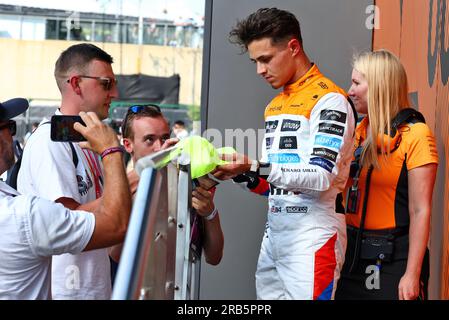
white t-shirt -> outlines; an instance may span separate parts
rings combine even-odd
[[[85,211],[70,211],[62,205],[32,196],[16,195],[16,191],[0,181],[0,299],[51,299],[50,280],[51,256],[67,252],[75,254],[80,253],[88,243],[93,233],[95,225],[95,218],[93,214]]]
[[[84,204],[96,199],[96,184],[102,194],[102,184],[95,180],[94,172],[96,167],[102,177],[101,162],[93,160],[94,154],[90,151],[90,158],[85,155],[86,150],[82,150],[77,143],[72,143],[78,155],[78,165],[75,171],[71,149],[69,143],[50,141],[50,124],[41,124],[30,137],[24,150],[21,167],[19,171],[17,184],[19,192],[23,194],[39,196],[52,201],[62,197],[72,198],[80,204]],[[53,258],[52,271],[52,299],[110,299],[111,290],[110,264],[107,248],[84,252],[78,255],[66,254]]]
[[[176,138],[180,139],[181,140],[189,136],[189,134],[187,130],[183,129],[179,131],[175,134]]]

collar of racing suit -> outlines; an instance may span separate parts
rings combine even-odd
[[[312,63],[312,67],[299,79],[293,83],[284,87],[283,93],[288,94],[294,93],[300,91],[298,90],[302,90],[309,81],[311,79],[315,77],[320,77],[323,75],[322,74],[316,65],[316,64]]]

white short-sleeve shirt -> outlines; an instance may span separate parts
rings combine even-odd
[[[71,198],[81,204],[91,202],[97,198],[95,184],[94,169],[95,165],[86,155],[86,150],[82,150],[77,143],[73,143],[78,159],[78,164],[75,170],[72,153],[69,143],[55,142],[50,139],[50,123],[42,124],[49,120],[44,120],[30,137],[24,150],[21,167],[19,171],[17,184],[19,193],[38,196],[52,201],[64,197]],[[110,263],[107,248],[90,251],[75,255],[65,254],[53,258],[52,269],[52,299],[110,299],[111,291]],[[102,174],[101,163],[97,162],[97,166]],[[57,114],[61,114],[58,110]]]
[[[78,254],[86,247],[93,233],[95,225],[95,218],[93,214],[85,211],[72,211],[59,204],[33,196],[16,195],[16,192],[4,183],[0,181],[0,299],[51,299],[50,276],[52,256],[67,252]]]

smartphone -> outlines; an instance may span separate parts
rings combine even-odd
[[[196,185],[194,186],[200,186],[204,189],[208,191],[214,187],[219,184],[220,181],[211,174],[208,174],[195,179]]]
[[[68,142],[68,141],[73,142],[86,141],[86,138],[73,128],[74,123],[77,122],[81,123],[82,125],[86,125],[83,121],[80,116],[72,116],[58,115],[54,115],[51,119],[51,141]]]

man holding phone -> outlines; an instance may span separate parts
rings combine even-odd
[[[45,119],[28,140],[23,156],[22,163],[18,176],[18,189],[21,193],[39,196],[63,204],[67,209],[93,211],[101,205],[104,185],[103,169],[97,153],[81,148],[78,143],[52,141],[50,137],[50,126]],[[101,49],[91,44],[82,43],[74,45],[63,51],[56,62],[54,75],[61,94],[61,105],[55,115],[77,116],[81,111],[95,113],[101,121],[107,117],[111,101],[118,96],[115,77],[112,68],[113,58]],[[82,253],[77,255],[66,254],[54,257],[52,265],[52,289],[53,299],[109,299],[111,294],[110,266],[107,248]],[[74,152],[79,160],[75,167]]]
[[[134,163],[143,157],[176,144],[179,140],[175,138],[170,139],[170,130],[167,121],[162,114],[158,106],[154,105],[148,105],[144,106],[133,106],[129,108],[122,125],[123,143],[127,152],[131,154]],[[203,247],[204,254],[206,262],[212,265],[217,265],[221,260],[223,253],[224,239],[219,217],[218,212],[213,201],[214,188],[208,191],[200,187],[196,187],[192,192],[192,205],[198,214],[194,219],[198,219],[194,225],[193,229],[197,228],[198,232],[193,231],[192,238],[197,247]],[[139,178],[135,172],[131,171],[128,175],[131,185],[131,192],[134,194],[137,188]],[[121,250],[121,247],[116,248],[111,252],[111,256],[114,261],[118,262]]]
[[[113,130],[101,122],[95,114],[82,112],[81,115],[87,126],[75,125],[75,129],[84,135],[89,142],[84,142],[82,146],[106,155],[103,160],[105,168],[105,194],[99,208],[90,212],[69,210],[60,204],[32,195],[22,195],[4,183],[0,182],[0,255],[0,299],[51,299],[51,291],[50,287],[52,256],[68,252],[74,253],[107,247],[122,241],[125,235],[131,206],[131,199],[121,153],[109,151],[117,149],[119,143]],[[0,174],[14,165],[13,140],[17,124],[11,119],[28,109],[28,101],[19,98],[0,103]]]

